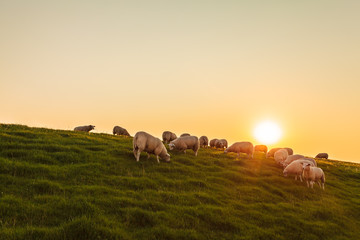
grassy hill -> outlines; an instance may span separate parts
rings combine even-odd
[[[171,152],[171,163],[162,162],[158,164],[154,155],[148,161],[143,153],[140,162],[136,162],[132,152],[132,138],[113,136],[106,134],[93,134],[2,124],[0,130],[0,239],[267,239],[360,239],[360,165],[351,163],[327,160],[317,162],[325,172],[327,181],[323,192],[317,185],[312,191],[304,184],[282,176],[282,169],[275,165],[273,159],[265,159],[263,155],[257,154],[254,160],[241,159],[235,161],[235,155],[230,154],[226,155],[219,151],[208,149],[201,149],[197,158],[190,149],[187,154]]]

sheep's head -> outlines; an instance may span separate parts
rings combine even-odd
[[[311,164],[309,163],[303,163],[302,166],[303,171],[308,170],[306,169],[310,169]]]
[[[283,174],[286,178],[288,174],[288,171],[285,169],[283,172]]]
[[[164,158],[165,161],[170,162],[170,156],[167,152]]]
[[[96,126],[90,125],[89,124],[90,130],[93,130],[95,127]]]

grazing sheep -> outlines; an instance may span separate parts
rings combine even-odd
[[[170,150],[174,150],[175,149],[180,151],[184,151],[185,155],[186,153],[186,149],[191,149],[195,152],[195,156],[197,156],[198,151],[200,147],[200,144],[198,138],[195,136],[184,136],[186,137],[181,137],[174,140],[170,142],[169,146]]]
[[[137,162],[139,161],[140,155],[142,151],[147,152],[148,158],[149,160],[150,154],[154,154],[156,157],[159,164],[160,160],[159,162],[159,156],[163,159],[168,162],[170,162],[170,156],[167,152],[166,148],[159,138],[157,138],[145,132],[141,131],[135,134],[133,141],[133,151]]]
[[[288,151],[285,149],[279,149],[279,150],[275,152],[274,157],[275,162],[282,165],[283,162],[287,159],[288,155]]]
[[[227,140],[223,139],[222,139],[215,141],[215,147],[218,148],[223,149],[224,147],[227,148],[228,146]]]
[[[74,128],[74,131],[78,131],[89,132],[95,128],[95,126],[91,125],[87,125],[85,126],[79,126]]]
[[[282,148],[274,148],[272,149],[268,152],[266,156],[267,158],[272,157],[274,157],[275,152],[281,149]]]
[[[113,134],[120,135],[130,136],[130,135],[127,130],[119,126],[115,126],[113,129]]]
[[[298,159],[304,158],[304,156],[299,154],[294,154],[296,155],[289,155],[285,161],[283,162],[283,166],[285,167],[291,163],[292,162]]]
[[[293,155],[293,149],[291,148],[283,148],[286,149],[288,151],[288,155]]]
[[[200,146],[200,147],[204,147],[204,148],[208,146],[208,142],[209,142],[207,137],[206,136],[202,136],[199,138]]]
[[[177,138],[176,134],[169,131],[164,131],[162,135],[163,141],[165,143],[169,143]]]
[[[210,147],[212,148],[216,148],[216,142],[219,140],[215,138],[216,139],[212,139],[210,142]]]
[[[236,142],[229,147],[225,149],[224,153],[231,152],[237,153],[237,158],[239,157],[240,153],[244,153],[248,154],[248,159],[253,158],[253,144],[250,142]]]
[[[256,145],[254,148],[254,152],[262,152],[266,154],[267,154],[267,151],[268,149],[266,145]]]
[[[224,148],[228,148],[228,143],[226,139],[220,139],[219,141],[221,142]]]
[[[295,179],[296,181],[298,176],[300,180],[302,183],[302,177],[301,177],[303,169],[303,163],[308,163],[312,166],[314,166],[314,163],[308,160],[304,159],[299,159],[290,163],[283,171],[283,175],[286,177],[289,175],[295,175]]]
[[[188,136],[192,136],[188,133],[184,133],[179,136],[181,137]]]
[[[307,183],[308,188],[309,186],[309,181],[310,183],[311,188],[313,188],[314,181],[315,183],[316,181],[323,190],[324,190],[325,176],[325,175],[322,169],[320,168],[311,166],[311,164],[307,163],[303,163],[303,171],[302,176]]]
[[[328,159],[328,154],[326,153],[320,153],[316,155],[315,158],[321,158]]]

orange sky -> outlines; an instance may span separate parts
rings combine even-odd
[[[0,1],[0,122],[64,129],[71,129],[75,126],[89,124],[96,125],[97,132],[111,132],[113,125],[124,126],[132,135],[141,129],[160,137],[163,130],[171,130],[178,134],[189,132],[195,135],[226,138],[231,142],[249,140],[256,144],[253,134],[254,127],[262,121],[271,120],[279,124],[283,131],[283,139],[275,146],[291,146],[295,152],[311,156],[321,152],[328,152],[331,158],[360,162],[358,155],[358,137],[360,133],[360,66],[360,1],[337,1],[187,1],[74,1]]]

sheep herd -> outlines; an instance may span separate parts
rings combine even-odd
[[[169,131],[164,131],[162,135],[163,141],[143,131],[141,131],[136,133],[133,139],[133,152],[137,162],[139,160],[141,152],[146,152],[149,159],[151,153],[156,156],[158,163],[160,158],[170,163],[170,157],[164,144],[168,144],[170,150],[176,150],[186,153],[186,150],[192,149],[196,157],[200,147],[205,148],[207,147],[224,150],[224,153],[233,152],[237,154],[237,159],[242,154],[247,154],[248,159],[252,159],[254,152],[263,152],[267,158],[273,158],[276,163],[284,168],[283,173],[284,177],[291,176],[295,176],[295,180],[306,181],[308,187],[313,188],[314,183],[318,183],[320,188],[324,189],[325,175],[322,169],[317,167],[317,163],[314,159],[298,154],[293,154],[293,150],[290,148],[274,148],[268,151],[267,145],[259,145],[253,146],[252,142],[236,142],[229,146],[226,139],[214,139],[210,140],[205,136],[198,137],[185,133],[177,137],[176,134]],[[130,136],[127,130],[116,125],[113,129],[113,135],[121,135]],[[92,125],[76,127],[73,131],[80,131],[89,132],[96,127]],[[314,158],[323,158],[328,159],[328,153],[320,153]]]

